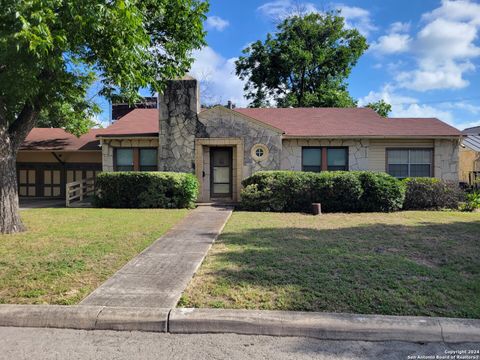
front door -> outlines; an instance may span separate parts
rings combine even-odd
[[[232,198],[232,148],[210,147],[211,180],[210,193],[211,198]]]

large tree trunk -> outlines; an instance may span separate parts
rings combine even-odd
[[[17,181],[16,168],[16,151],[14,146],[11,142],[7,133],[0,128],[0,234],[6,234],[24,231],[25,227],[22,222],[19,215],[19,207]]]

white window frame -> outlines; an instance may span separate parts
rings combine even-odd
[[[430,165],[430,173],[428,177],[434,177],[434,148],[418,148],[412,147],[414,148],[386,148],[386,172],[390,175],[389,168],[390,165],[406,165],[404,164],[393,164],[389,163],[389,151],[408,151],[407,176],[401,178],[406,178],[411,177],[411,165]],[[430,151],[430,163],[417,163],[411,164],[411,152],[414,151],[419,151],[417,150]]]

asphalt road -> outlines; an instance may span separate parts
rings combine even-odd
[[[480,349],[480,344],[462,344],[448,345],[441,343],[417,344],[401,342],[369,342],[325,341],[303,338],[295,338],[255,336],[244,336],[231,334],[211,335],[179,335],[133,332],[95,331],[86,331],[51,329],[0,328],[0,359],[56,359],[60,360],[91,359],[140,359],[144,360],[155,359],[192,359],[196,360],[211,359],[251,360],[256,359],[274,359],[278,360],[289,359],[323,359],[327,360],[340,359],[408,359],[410,355],[444,355],[446,351],[474,349]]]

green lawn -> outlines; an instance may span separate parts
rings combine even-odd
[[[35,304],[45,303],[50,304],[72,304],[77,303],[132,258],[158,238],[187,214],[187,210],[134,210],[112,209],[34,209],[22,211],[22,217],[28,228],[28,232],[12,235],[0,235],[0,303]]]
[[[317,217],[301,214],[255,213],[235,212],[197,274],[183,295],[179,306],[340,312],[480,318],[480,214],[453,212],[403,212],[387,214],[328,214]]]

